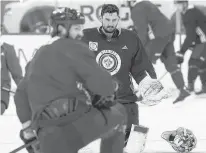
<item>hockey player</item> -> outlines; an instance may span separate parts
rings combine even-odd
[[[148,59],[143,47],[136,33],[125,29],[117,28],[119,20],[119,10],[117,6],[112,4],[104,4],[101,11],[101,18],[102,26],[98,28],[92,28],[84,30],[84,35],[83,40],[88,44],[90,51],[96,54],[96,61],[100,66],[104,68],[118,81],[119,85],[119,89],[117,93],[117,99],[121,99],[120,101],[125,107],[127,111],[128,117],[127,129],[126,130],[125,144],[126,146],[131,130],[132,124],[139,125],[139,121],[138,106],[135,102],[137,101],[137,97],[132,90],[131,85],[131,80],[130,76],[132,76],[139,85],[139,89],[144,99],[146,97],[145,92],[149,95],[154,95],[152,96],[160,99],[164,98],[160,94],[163,88],[160,82],[147,76],[146,70],[153,70],[152,65]],[[142,140],[137,141],[142,143],[141,148],[133,148],[138,150],[143,150],[143,148],[148,130],[147,128],[139,128],[139,132],[144,132],[143,137],[138,137]],[[151,102],[148,98],[147,105]],[[156,104],[157,101],[154,100]]]
[[[148,55],[150,60],[154,63],[156,63],[157,59],[161,60],[165,66],[166,70],[170,73],[173,81],[180,92],[179,96],[177,97],[173,103],[184,100],[189,94],[184,88],[184,83],[183,76],[177,62],[173,43],[175,36],[175,29],[173,25],[169,19],[162,13],[161,12],[156,5],[149,1],[145,0],[137,3],[133,3],[131,6],[131,17],[134,23],[134,27],[137,32],[139,37],[143,44]]]
[[[5,110],[8,108],[10,96],[11,80],[10,75],[10,73],[12,77],[16,84],[17,86],[22,78],[22,70],[19,61],[18,57],[16,55],[15,50],[13,46],[7,43],[1,42],[1,106],[1,110],[0,114],[4,114]],[[3,27],[1,29],[3,33],[4,30],[2,29]]]
[[[188,82],[189,88],[190,91],[194,91],[194,82],[198,75],[199,73],[202,84],[202,90],[196,94],[206,93],[206,13],[203,13],[206,11],[206,7],[197,6],[193,6],[189,7],[189,5],[188,0],[178,0],[174,2],[181,13],[182,15],[183,26],[184,25],[186,33],[186,37],[180,51],[177,52],[178,62],[181,63],[183,62],[185,52],[188,50],[190,46],[193,46],[193,49],[192,54],[189,61]]]
[[[25,139],[28,138],[31,140],[32,133],[32,129],[34,129],[40,145],[41,152],[46,153],[77,153],[79,149],[90,143],[92,141],[101,138],[104,140],[101,144],[101,153],[122,153],[124,144],[124,126],[126,122],[126,113],[124,108],[121,104],[117,103],[114,97],[115,92],[118,88],[118,84],[114,81],[109,73],[100,67],[96,63],[94,54],[88,50],[86,45],[79,41],[83,34],[82,31],[84,21],[84,17],[74,9],[64,8],[58,8],[51,14],[51,24],[53,28],[52,39],[48,44],[40,48],[34,56],[29,65],[27,72],[24,86],[27,91],[28,100],[32,114],[32,121],[25,118],[23,120],[29,120],[22,124],[24,129],[23,128],[22,134]],[[21,110],[29,109],[28,102],[26,107]],[[15,104],[23,103],[19,101]],[[17,95],[15,95],[17,101],[18,100]],[[26,101],[26,94],[24,94],[25,98]]]

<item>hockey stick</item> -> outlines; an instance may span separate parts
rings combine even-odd
[[[25,148],[29,147],[37,142],[37,139],[34,139],[34,140],[30,142],[19,147],[8,153],[16,153]]]
[[[167,74],[168,73],[170,72],[166,71],[162,76],[157,79],[159,81],[161,81]]]
[[[8,89],[9,88],[2,87],[1,89],[5,91],[9,92],[13,94],[15,94],[15,92]]]

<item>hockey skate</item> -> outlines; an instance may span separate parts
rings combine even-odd
[[[198,92],[196,92],[196,95],[199,95],[206,94],[206,85],[202,87],[202,89]]]
[[[174,104],[175,104],[182,101],[187,97],[190,96],[190,93],[184,89],[182,89],[181,88],[180,93],[179,95],[173,103]]]
[[[188,83],[188,86],[186,90],[191,93],[195,92],[194,87],[194,83]]]

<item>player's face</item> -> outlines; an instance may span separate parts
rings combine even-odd
[[[77,25],[72,25],[69,31],[69,34],[72,39],[75,39],[80,40],[83,36],[83,25],[81,24],[75,24]]]
[[[116,12],[114,13],[105,13],[102,17],[101,22],[102,20],[102,26],[105,31],[105,32],[109,33],[113,33],[117,26],[119,21],[119,17],[117,13]]]

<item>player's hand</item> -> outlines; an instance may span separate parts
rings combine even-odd
[[[183,52],[182,54],[179,50],[178,52],[176,52],[177,63],[180,64],[182,64],[184,60],[184,57]]]
[[[22,141],[26,144],[30,143],[31,142],[36,140],[36,135],[32,128],[30,126],[31,122],[29,121],[27,121],[27,122],[23,124],[23,128],[20,132],[20,137]],[[32,145],[26,148],[29,153],[38,153],[33,151],[38,149],[35,148],[35,150],[33,145]]]
[[[36,136],[33,130],[30,126],[31,125],[31,121],[26,121],[28,122],[23,123],[22,127],[23,125],[23,127],[21,131],[20,132],[20,137],[24,140],[22,141],[26,140],[24,141],[30,140],[36,137]]]
[[[102,109],[109,108],[115,105],[116,104],[115,97],[116,99],[115,95],[108,96],[106,97],[102,97],[98,95],[94,95],[93,97],[92,104],[95,108]]]

